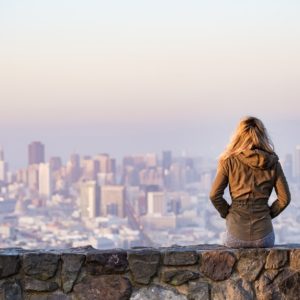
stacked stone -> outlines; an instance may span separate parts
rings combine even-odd
[[[167,248],[138,248],[127,250],[117,249],[101,251],[90,247],[76,248],[65,250],[44,250],[28,251],[21,249],[0,249],[0,299],[11,300],[27,299],[40,300],[92,300],[96,299],[111,300],[165,300],[169,299],[180,300],[242,300],[255,299],[262,300],[285,299],[300,299],[300,245],[285,245],[270,249],[230,249],[216,245],[200,245],[187,247],[176,246]]]

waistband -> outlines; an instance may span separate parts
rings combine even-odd
[[[268,203],[269,198],[250,198],[246,199],[232,199],[232,203],[231,205],[232,207],[239,206],[260,205],[267,205]]]

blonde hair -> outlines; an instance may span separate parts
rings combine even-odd
[[[220,161],[224,161],[230,156],[237,155],[246,150],[257,148],[263,150],[272,154],[274,153],[274,146],[262,121],[255,117],[251,116],[247,116],[241,119],[238,125],[236,130],[232,136],[230,141],[225,150],[220,156]]]

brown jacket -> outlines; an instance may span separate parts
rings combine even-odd
[[[213,204],[223,218],[226,218],[226,226],[230,233],[239,239],[246,240],[254,240],[262,238],[273,230],[271,219],[280,214],[290,202],[291,199],[288,185],[280,163],[276,154],[270,154],[262,150],[255,149],[253,150],[248,150],[236,156],[231,156],[223,162],[219,163],[215,179],[211,188],[210,197]],[[224,191],[228,184],[232,202],[230,206],[223,197]],[[277,198],[269,207],[268,200],[274,186]]]

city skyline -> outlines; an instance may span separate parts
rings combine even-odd
[[[171,245],[177,242],[184,245],[200,240],[204,243],[219,243],[225,220],[220,217],[209,199],[209,194],[216,171],[217,163],[204,157],[192,156],[188,153],[183,156],[171,150],[166,150],[159,153],[148,152],[139,154],[133,153],[124,157],[119,161],[109,153],[93,153],[71,154],[65,162],[58,155],[45,159],[46,146],[40,141],[29,142],[26,152],[28,159],[26,164],[16,171],[7,169],[5,150],[0,148],[0,245],[5,247],[20,246],[28,248],[45,247],[75,247],[89,244],[101,249],[119,247]],[[297,201],[300,189],[300,146],[295,146],[293,154],[288,155],[280,162],[290,186],[292,200],[283,217],[279,216],[274,223],[278,242],[292,242],[300,236],[292,230],[298,226],[298,217],[299,205]],[[230,203],[230,186],[224,193],[225,199]],[[274,188],[269,200],[272,202],[277,198],[277,192]],[[186,231],[190,232],[190,238],[186,238]]]
[[[134,153],[161,152],[169,149],[180,155],[183,151],[194,156],[202,156],[212,159],[217,159],[218,155],[222,152],[229,141],[231,135],[235,129],[239,118],[226,122],[225,124],[222,119],[217,122],[207,122],[200,124],[184,123],[186,124],[165,124],[165,126],[149,126],[147,130],[136,125],[124,124],[120,127],[109,124],[105,126],[80,127],[76,126],[68,128],[56,128],[56,130],[46,130],[37,126],[34,131],[29,132],[16,129],[12,133],[8,133],[6,127],[0,127],[0,145],[4,148],[6,155],[6,159],[9,163],[12,169],[17,169],[25,165],[28,159],[25,153],[30,140],[41,140],[47,147],[46,155],[47,159],[53,156],[60,156],[65,162],[71,153],[103,153],[108,152],[118,159],[120,159],[128,154]],[[275,149],[281,160],[287,153],[293,153],[295,146],[300,144],[300,137],[298,131],[300,127],[300,120],[291,120],[287,121],[281,120],[265,120],[265,124],[275,145]]]
[[[161,149],[158,151],[151,151],[129,152],[117,157],[108,151],[88,152],[80,152],[74,151],[69,153],[64,157],[56,151],[56,155],[47,154],[47,146],[41,141],[36,140],[27,144],[26,152],[27,162],[16,168],[12,168],[7,158],[5,148],[0,144],[0,162],[2,163],[1,170],[1,178],[8,178],[7,174],[11,175],[23,170],[31,169],[38,174],[46,170],[46,174],[49,170],[56,171],[69,164],[76,165],[76,169],[84,167],[84,160],[90,160],[97,163],[96,169],[101,173],[115,173],[117,169],[123,165],[129,157],[143,157],[148,160],[147,167],[155,167],[158,163],[169,168],[174,158],[179,161],[189,159],[202,161],[201,165],[211,168],[217,167],[219,157],[206,156],[198,153],[189,152],[186,148],[179,151],[170,148]],[[292,180],[298,180],[300,172],[300,161],[299,156],[300,144],[295,144],[293,149],[279,157],[279,161],[283,164],[286,169],[287,177]],[[96,167],[91,165],[92,169]],[[77,176],[74,177],[78,180]]]

